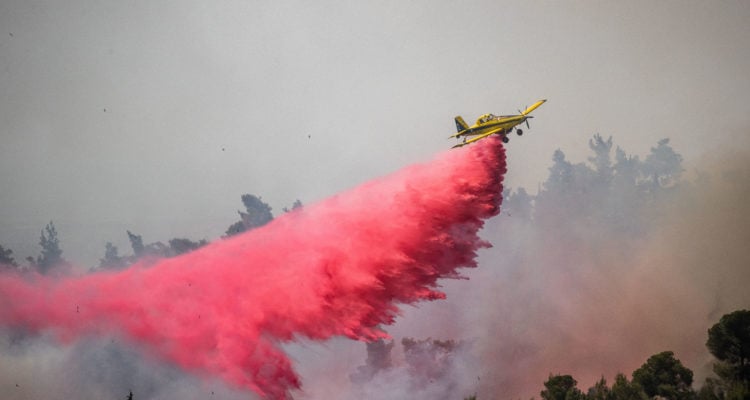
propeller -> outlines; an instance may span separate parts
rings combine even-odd
[[[530,124],[529,126],[528,118],[531,118],[531,116],[525,116],[527,117],[523,120],[526,122],[527,128],[528,129],[530,129]],[[519,109],[518,111],[519,115],[524,115],[522,111]],[[527,109],[528,109],[528,107],[524,108]]]

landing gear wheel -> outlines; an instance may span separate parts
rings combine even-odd
[[[516,132],[518,136],[521,136],[523,134],[523,130],[521,129],[517,129]]]
[[[503,136],[502,138],[502,142],[504,143],[508,143],[509,142],[509,138],[507,136]]]

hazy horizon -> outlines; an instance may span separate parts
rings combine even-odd
[[[657,210],[664,224],[649,228],[641,238],[590,233],[586,221],[572,218],[574,233],[603,245],[601,249],[575,242],[575,256],[551,245],[568,233],[544,224],[516,232],[506,216],[492,219],[481,235],[497,246],[480,254],[480,267],[468,273],[470,281],[446,281],[448,299],[409,308],[390,330],[397,336],[469,339],[473,334],[459,327],[470,323],[489,336],[477,347],[499,357],[474,365],[496,370],[486,377],[479,393],[525,394],[551,372],[573,373],[583,390],[600,374],[629,371],[672,342],[679,358],[700,377],[706,374],[705,331],[721,313],[748,306],[746,265],[747,171],[750,148],[750,24],[750,3],[689,1],[439,2],[316,3],[263,1],[102,3],[80,0],[66,2],[9,0],[0,3],[0,207],[0,242],[20,262],[39,253],[39,231],[54,220],[66,259],[83,271],[98,264],[108,241],[118,246],[121,254],[131,254],[126,229],[142,236],[145,243],[181,238],[217,240],[238,217],[243,193],[261,196],[277,216],[297,199],[307,205],[450,150],[456,114],[471,123],[483,113],[510,114],[540,99],[549,100],[537,110],[523,136],[511,136],[505,187],[536,193],[548,177],[554,151],[560,148],[569,162],[590,164],[589,138],[598,133],[642,161],[663,137],[683,159],[683,190]],[[144,359],[127,345],[95,339],[66,348],[42,338],[36,339],[20,352],[3,354],[0,368],[27,378],[48,373],[40,392],[82,394],[58,375],[68,360],[90,372],[115,353],[126,365],[100,376],[103,385],[92,388],[108,395],[133,381],[164,384],[154,399],[201,392],[207,384],[230,399],[248,395]],[[366,356],[363,344],[337,339],[327,343],[289,343],[310,399],[336,393]],[[631,251],[612,263],[606,256],[619,242],[628,241]],[[614,347],[588,333],[596,328],[624,342]],[[638,208],[633,218],[649,218],[654,209]],[[82,385],[87,378],[67,372],[72,383]],[[501,375],[514,366],[529,373]],[[629,351],[640,344],[646,354]],[[671,326],[658,319],[669,314]]]

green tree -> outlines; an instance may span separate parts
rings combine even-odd
[[[186,238],[175,238],[168,241],[171,249],[172,255],[178,255],[186,253],[192,251],[201,247],[209,243],[205,240],[201,240],[197,242],[192,241]]]
[[[613,168],[610,155],[612,146],[613,144],[611,135],[606,141],[597,132],[593,138],[589,140],[589,147],[596,154],[592,157],[587,158],[594,165],[594,169],[596,176],[597,183],[608,185],[612,178],[613,174]]]
[[[642,228],[641,222],[642,214],[641,209],[643,202],[643,188],[638,184],[641,176],[641,163],[638,157],[628,155],[618,146],[615,151],[615,162],[613,167],[614,173],[610,186],[610,197],[608,209],[610,216],[609,220],[612,227],[617,228],[624,231],[637,232]]]
[[[611,390],[611,399],[616,400],[646,400],[647,396],[639,385],[628,381],[627,377],[623,373],[618,373],[615,378],[615,380]]]
[[[545,400],[579,400],[584,398],[582,393],[576,386],[578,382],[569,375],[550,375],[549,379],[544,383],[545,389],[540,392],[540,396]]]
[[[128,230],[126,231],[135,257],[140,257],[144,254],[145,248],[142,237],[143,236],[132,233]]]
[[[615,151],[615,163],[613,167],[614,173],[615,187],[620,187],[622,191],[627,190],[629,191],[635,189],[640,175],[640,169],[641,163],[638,157],[628,155],[618,146]]]
[[[651,152],[646,158],[642,167],[643,172],[653,191],[655,191],[661,188],[670,186],[678,181],[683,171],[682,164],[682,156],[676,153],[669,144],[669,139],[666,138],[659,141],[656,147],[651,147]]]
[[[132,258],[130,256],[128,264],[143,258],[163,258],[175,255],[173,251],[170,247],[159,241],[153,243],[145,244],[144,243],[141,235],[137,235],[127,230],[127,232],[134,254]]]
[[[110,242],[105,243],[105,251],[104,258],[100,259],[99,268],[110,269],[115,269],[124,267],[127,264],[123,258],[118,255],[118,248]]]
[[[357,367],[356,372],[350,375],[350,380],[355,383],[362,384],[371,380],[379,372],[387,370],[393,366],[391,352],[394,346],[394,341],[387,342],[382,339],[366,343],[367,357],[364,365]]]
[[[261,197],[250,194],[245,194],[241,196],[241,198],[247,212],[239,211],[237,212],[240,214],[241,220],[231,225],[226,232],[226,236],[232,236],[248,230],[254,229],[262,226],[273,220],[272,209],[268,204],[262,201]]]
[[[9,268],[7,267],[17,268],[18,266],[12,255],[12,249],[6,249],[0,245],[0,267]]]
[[[675,358],[673,351],[666,351],[651,356],[640,368],[633,372],[633,383],[638,384],[649,397],[660,396],[669,399],[687,399],[692,398],[695,394],[691,387],[693,380],[693,372],[689,369],[683,366],[681,362]]]
[[[291,210],[290,208],[285,207],[282,209],[284,213],[297,210],[302,208],[303,206],[302,202],[298,199],[292,204]]]
[[[62,257],[63,252],[61,248],[56,229],[52,220],[41,232],[39,244],[43,248],[33,265],[38,272],[42,274],[49,274],[54,268],[68,266],[66,261]]]
[[[721,383],[715,379],[711,378],[706,378],[705,382],[697,394],[697,400],[722,400],[725,396]]]
[[[718,376],[728,382],[736,382],[747,388],[750,381],[750,310],[738,310],[721,317],[720,321],[711,327],[708,331],[708,340],[706,345],[709,350],[719,361],[713,367]]]
[[[599,190],[592,190],[595,182],[595,172],[583,163],[573,164],[566,160],[564,153],[558,149],[553,153],[553,165],[549,169],[549,175],[542,188],[535,198],[534,204],[535,208],[534,213],[535,219],[538,215],[541,220],[556,221],[563,223],[572,219],[589,217],[596,202],[591,199],[591,193]]]
[[[573,167],[571,163],[567,161],[564,153],[558,148],[553,155],[553,165],[549,169],[549,176],[547,180],[544,184],[544,190],[556,193],[565,192],[572,183],[573,181]]]
[[[602,376],[600,380],[596,382],[594,386],[589,389],[586,395],[586,400],[611,400],[612,396],[611,389],[607,386],[606,379]]]
[[[726,389],[724,396],[724,400],[746,400],[750,399],[750,390],[746,384],[736,383],[736,382],[729,385]]]

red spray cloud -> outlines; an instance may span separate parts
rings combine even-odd
[[[58,280],[38,276],[29,281],[15,276],[0,276],[0,323],[38,331],[51,331],[67,342],[84,335],[124,334],[145,350],[195,373],[215,375],[233,384],[249,388],[266,397],[277,399],[289,397],[289,390],[300,387],[300,381],[278,343],[293,340],[297,335],[320,340],[341,334],[360,341],[386,337],[377,325],[392,323],[399,312],[397,304],[444,298],[444,294],[435,289],[438,278],[458,276],[457,267],[474,267],[477,249],[490,245],[477,237],[484,220],[499,212],[506,155],[500,141],[493,138],[468,147],[445,152],[429,163],[414,165],[297,211],[285,214],[264,227],[231,238],[218,241],[186,255],[160,261],[153,266],[135,265],[125,270]]]

